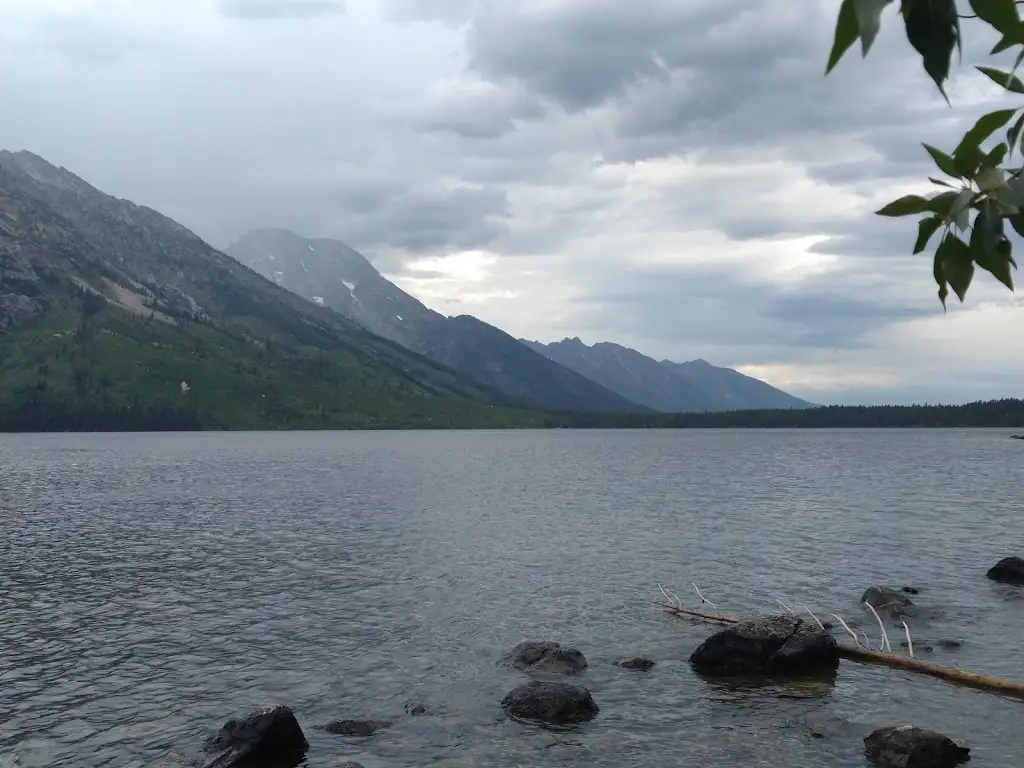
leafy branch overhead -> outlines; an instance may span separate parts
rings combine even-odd
[[[889,217],[921,215],[913,253],[922,253],[938,233],[932,270],[943,306],[951,288],[962,303],[978,266],[1013,291],[1012,269],[1017,269],[1006,225],[1024,237],[1024,104],[983,114],[950,153],[924,143],[940,174],[928,179],[942,189],[930,197],[909,195],[893,201],[876,212]],[[946,88],[955,49],[959,57],[962,45],[961,19],[975,19],[991,27],[1000,36],[990,55],[1018,48],[1013,67],[1008,71],[987,66],[974,68],[1011,94],[1024,95],[1024,82],[1015,74],[1024,62],[1024,27],[1015,0],[968,0],[972,13],[961,15],[954,0],[899,0],[899,10],[909,42],[920,57],[924,69],[948,103]],[[895,0],[842,0],[826,70],[826,76],[859,39],[863,56],[867,56],[880,30],[883,13]],[[1010,167],[1016,151],[1021,159],[1017,167]]]

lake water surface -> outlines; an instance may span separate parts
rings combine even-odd
[[[197,758],[201,739],[227,719],[267,703],[286,703],[296,712],[310,742],[308,766],[335,766],[350,758],[370,768],[409,766],[805,766],[864,766],[862,737],[874,727],[915,723],[967,741],[977,768],[1019,766],[1024,745],[1024,704],[909,674],[843,662],[835,686],[738,690],[694,677],[687,656],[715,628],[665,615],[652,605],[663,583],[696,608],[692,581],[725,613],[744,617],[780,611],[775,600],[855,619],[877,643],[878,629],[856,606],[864,587],[880,582],[921,587],[917,603],[942,610],[936,619],[911,624],[916,645],[957,638],[959,650],[934,649],[930,659],[980,672],[1024,680],[1024,592],[986,580],[984,572],[1002,556],[1024,552],[1024,446],[1001,431],[762,431],[726,430],[0,436],[0,766],[182,766]],[[556,640],[583,650],[591,665],[582,678],[602,710],[596,721],[561,734],[504,720],[497,702],[525,676],[496,665],[502,654],[524,639]],[[349,740],[312,729],[314,725],[347,717],[396,718],[396,725],[367,739]],[[646,674],[614,667],[613,659],[642,652],[658,661]],[[414,699],[428,706],[427,716],[408,717],[402,707]]]

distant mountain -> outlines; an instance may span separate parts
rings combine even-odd
[[[501,330],[468,315],[448,317],[430,309],[383,277],[366,258],[340,241],[328,239],[308,239],[284,229],[264,229],[248,232],[227,248],[227,254],[286,289],[348,317],[374,333],[394,341],[511,398],[543,409],[628,412],[649,412],[649,408],[639,404],[532,349]]]
[[[29,152],[0,152],[0,429],[14,430],[321,427],[503,426],[537,423],[541,416],[500,406],[510,399],[375,334],[337,313],[317,306],[275,285],[209,245],[181,225],[151,209],[106,195],[70,172]]]
[[[692,412],[761,409],[800,409],[813,406],[809,403],[732,369],[717,367],[702,360],[680,363],[664,360],[659,362],[632,349],[608,342],[587,346],[578,337],[548,344],[523,340],[530,347],[631,400],[661,412]]]

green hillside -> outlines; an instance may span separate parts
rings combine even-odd
[[[160,213],[103,194],[69,172],[28,153],[0,152],[0,430],[227,428],[522,426],[538,423],[541,417],[435,363],[374,335],[332,311],[311,304],[260,277]]]

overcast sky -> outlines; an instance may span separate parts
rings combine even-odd
[[[221,248],[250,227],[287,227],[309,237],[335,237],[358,249],[405,289],[445,314],[471,313],[516,335],[550,342],[567,336],[625,344],[657,358],[702,359],[740,369],[817,402],[943,402],[1024,394],[1024,301],[980,275],[963,308],[954,299],[945,315],[936,297],[929,256],[910,256],[916,224],[871,215],[884,201],[921,188],[930,167],[920,141],[948,148],[982,109],[1007,104],[998,88],[968,71],[990,40],[965,21],[969,44],[947,107],[921,70],[891,8],[869,59],[854,50],[830,77],[823,76],[838,0],[257,0],[0,0],[0,148],[33,150],[108,192],[160,209]]]

